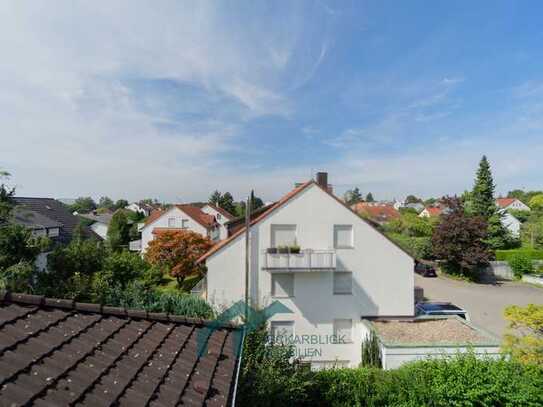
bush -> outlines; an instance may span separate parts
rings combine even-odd
[[[543,250],[527,249],[516,249],[514,250],[496,250],[495,252],[496,260],[501,261],[508,261],[514,256],[518,254],[522,254],[532,260],[543,260]]]
[[[514,275],[517,279],[521,279],[524,274],[531,274],[534,270],[532,261],[529,257],[522,253],[517,253],[508,259],[508,263],[511,268]]]
[[[35,270],[31,263],[23,261],[11,266],[0,272],[0,289],[9,290],[15,292],[32,292],[32,280]]]
[[[427,237],[412,237],[397,233],[388,233],[387,235],[403,249],[412,255],[413,257],[421,259],[432,259],[432,245],[431,238]]]
[[[371,366],[380,368],[382,365],[381,355],[378,338],[373,330],[370,334],[362,344],[362,352],[361,365],[366,367]]]

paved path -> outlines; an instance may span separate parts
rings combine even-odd
[[[509,305],[526,305],[530,303],[543,304],[543,288],[515,282],[500,282],[496,284],[479,284],[453,280],[445,277],[427,278],[415,274],[415,285],[424,288],[424,296],[430,300],[449,301],[467,310],[474,324],[500,336],[504,333],[507,323],[503,317],[503,309]]]

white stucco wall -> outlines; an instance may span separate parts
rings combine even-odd
[[[160,227],[167,228],[169,224],[168,221],[169,218],[175,218],[177,227],[181,227],[183,219],[188,221],[185,224],[188,229],[201,234],[204,236],[208,236],[208,230],[199,223],[195,221],[180,209],[174,206],[168,210],[157,219],[142,228],[141,233],[141,246],[142,252],[145,252],[149,244],[149,242],[153,240],[154,236],[152,232],[154,228]]]
[[[508,209],[521,210],[530,211],[530,208],[520,200],[517,199],[514,201],[508,206],[504,209]]]
[[[227,238],[227,229],[224,225],[229,219],[224,216],[219,212],[212,207],[208,205],[206,205],[200,209],[202,210],[202,211],[215,217],[216,221],[220,224],[219,231],[219,239],[222,240]]]
[[[383,369],[395,369],[408,362],[418,360],[422,360],[430,358],[442,358],[472,351],[475,355],[493,358],[497,359],[501,357],[498,345],[492,346],[473,346],[469,347],[465,346],[453,347],[426,346],[411,347],[407,346],[401,347],[388,347],[381,344],[381,352]]]
[[[333,319],[353,319],[352,344],[305,344],[298,347],[298,352],[303,355],[318,349],[321,353],[304,359],[319,362],[347,361],[349,366],[357,366],[360,361],[360,350],[362,338],[367,334],[367,328],[361,321],[362,316],[412,316],[414,312],[414,284],[413,261],[410,257],[373,228],[314,184],[299,194],[285,205],[251,228],[251,297],[260,307],[264,307],[276,299],[271,296],[271,272],[261,269],[266,249],[271,246],[271,224],[297,224],[296,239],[301,249],[334,249],[334,225],[353,225],[354,249],[336,249],[337,270],[353,272],[353,295],[334,295],[333,290],[333,272],[296,272],[294,279],[294,297],[277,300],[294,312],[290,314],[279,314],[272,317],[269,321],[294,321],[294,332],[296,336],[307,335],[318,335],[322,341],[333,334]],[[208,301],[222,309],[244,297],[244,235],[240,235],[230,244],[207,259],[207,289]]]

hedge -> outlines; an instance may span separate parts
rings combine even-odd
[[[496,253],[496,260],[501,261],[509,261],[514,256],[519,254],[527,257],[533,260],[543,260],[543,250],[529,249],[516,249],[512,250],[496,250],[495,255]]]

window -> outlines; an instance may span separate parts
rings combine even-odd
[[[333,272],[333,294],[352,294],[352,272]]]
[[[347,248],[353,248],[353,232],[352,225],[334,225],[334,246],[336,249]]]
[[[294,321],[271,321],[271,335],[274,342],[278,342],[286,344],[287,343],[293,343],[294,331]]]
[[[189,220],[187,219],[182,219],[181,223],[181,227],[184,229],[188,228],[188,224]]]
[[[352,343],[352,319],[334,319],[333,324],[333,335],[335,336],[336,342],[340,344],[345,343]]]
[[[296,225],[271,225],[271,247],[288,246],[293,246],[296,242]]]
[[[221,218],[221,214],[219,213],[217,213],[216,218],[218,220],[222,219]]]
[[[171,217],[173,218],[168,218],[168,227],[171,228],[175,228],[176,226],[176,218],[175,218]]]
[[[59,228],[50,228],[52,229],[48,229],[48,236],[51,237],[55,237],[59,236]]]
[[[272,280],[272,297],[283,298],[294,297],[294,275],[285,273],[273,273],[271,278]]]

